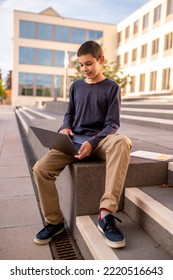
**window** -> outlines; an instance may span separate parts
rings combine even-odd
[[[127,51],[124,55],[124,64],[127,64],[128,62],[128,53]]]
[[[161,13],[161,5],[160,5],[154,9],[154,18],[153,22],[155,23],[159,21],[160,21]]]
[[[78,28],[72,28],[72,43],[82,44],[84,41],[85,43],[85,41],[87,37],[86,29]]]
[[[159,48],[159,39],[156,39],[152,41],[152,55],[156,54],[157,52],[158,54]]]
[[[136,78],[135,76],[131,76],[130,90],[130,92],[135,92]]]
[[[126,26],[125,33],[125,39],[128,39],[130,34],[130,26],[128,26],[127,28]]]
[[[152,91],[156,90],[157,75],[157,71],[154,71],[150,73],[150,91]]]
[[[19,73],[19,95],[34,96],[51,96],[62,97],[63,95],[63,76],[58,76],[43,74],[23,73]]]
[[[143,44],[145,45],[142,45],[141,50],[141,58],[145,58],[147,55],[147,44]]]
[[[168,69],[163,69],[162,74],[162,89],[165,90],[169,90],[170,88],[170,68],[166,68]]]
[[[22,47],[20,47],[19,50],[19,64],[30,64],[34,65],[35,64],[34,57],[34,48]]]
[[[36,62],[37,60],[36,64],[38,65],[51,66],[52,66],[53,62],[52,64],[52,51],[50,50],[41,49],[37,49]]]
[[[51,75],[41,74],[37,74],[36,77],[36,95],[39,96],[50,96],[51,94]]]
[[[121,57],[122,56],[118,55],[116,61],[117,64],[120,65],[121,65]]]
[[[97,40],[103,37],[103,32],[99,31],[91,30],[89,32],[89,40]]]
[[[143,16],[143,30],[147,28],[149,23],[149,13],[147,13],[147,14]]]
[[[38,36],[37,38],[41,40],[47,40],[52,41],[53,39],[53,25],[42,23],[38,23]]]
[[[33,95],[33,90],[34,78],[34,74],[28,73],[19,73],[19,95],[24,95],[22,96],[28,95],[26,96],[30,95],[29,96]]]
[[[140,92],[145,90],[145,74],[141,74],[140,76],[140,80],[139,89]]]
[[[33,38],[37,39],[50,41],[75,43],[80,44],[88,40],[95,40],[99,39],[103,37],[103,32],[98,30],[91,30],[80,28],[64,26],[53,25],[51,24],[40,23],[28,21],[20,21],[20,37],[23,38]]]
[[[132,62],[136,61],[137,57],[137,48],[136,48],[132,50]]]
[[[70,42],[70,27],[64,26],[55,26],[55,41],[62,42]]]
[[[60,67],[64,67],[64,63],[65,53],[64,51],[54,51],[54,66]]]
[[[139,25],[139,21],[138,20],[134,22],[133,29],[133,33],[134,35],[138,33]]]
[[[35,24],[34,22],[26,21],[21,20],[20,23],[20,38],[35,38]]]
[[[122,31],[120,32],[118,32],[118,45],[121,43],[122,39]]]
[[[173,0],[167,0],[167,15],[169,15],[173,13]]]
[[[167,50],[173,48],[173,32],[172,32],[170,33],[169,33],[165,35],[164,50]]]

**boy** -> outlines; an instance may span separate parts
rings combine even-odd
[[[56,176],[69,164],[83,159],[91,155],[106,161],[106,170],[105,191],[100,202],[100,213],[98,219],[98,228],[104,234],[106,242],[110,247],[117,248],[125,247],[125,239],[122,233],[117,227],[115,219],[118,219],[113,215],[117,210],[128,167],[130,157],[131,141],[126,137],[116,133],[120,125],[120,102],[121,96],[120,89],[117,83],[105,77],[102,72],[102,66],[104,62],[104,57],[102,49],[100,45],[93,41],[88,41],[80,46],[77,55],[82,73],[84,74],[85,78],[74,82],[71,86],[69,94],[70,98],[68,110],[64,117],[62,126],[59,131],[70,136],[75,134],[88,136],[88,140],[83,143],[76,156],[68,155],[56,150],[51,150],[40,160],[35,165],[33,169],[34,178],[38,189],[42,211],[47,224],[36,236],[34,241],[39,244],[46,244],[51,241],[54,235],[61,233],[64,229],[63,217],[60,208],[58,194],[55,184]]]

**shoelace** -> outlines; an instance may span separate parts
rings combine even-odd
[[[52,224],[48,224],[44,227],[44,231],[47,230],[47,231],[51,231],[53,227],[53,225]]]
[[[121,223],[123,222],[118,218],[112,215],[108,215],[106,219],[105,218],[106,222],[103,230],[105,231],[106,228],[108,231],[116,232],[117,233],[121,233],[121,232],[118,228],[116,224],[116,220],[120,222]]]

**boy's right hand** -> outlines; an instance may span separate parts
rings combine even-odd
[[[63,134],[70,135],[68,136],[73,136],[74,134],[72,130],[68,128],[65,128],[60,131],[59,132]]]

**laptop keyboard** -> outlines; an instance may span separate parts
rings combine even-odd
[[[74,142],[73,143],[77,151],[79,151],[79,150],[82,145],[82,144]]]

